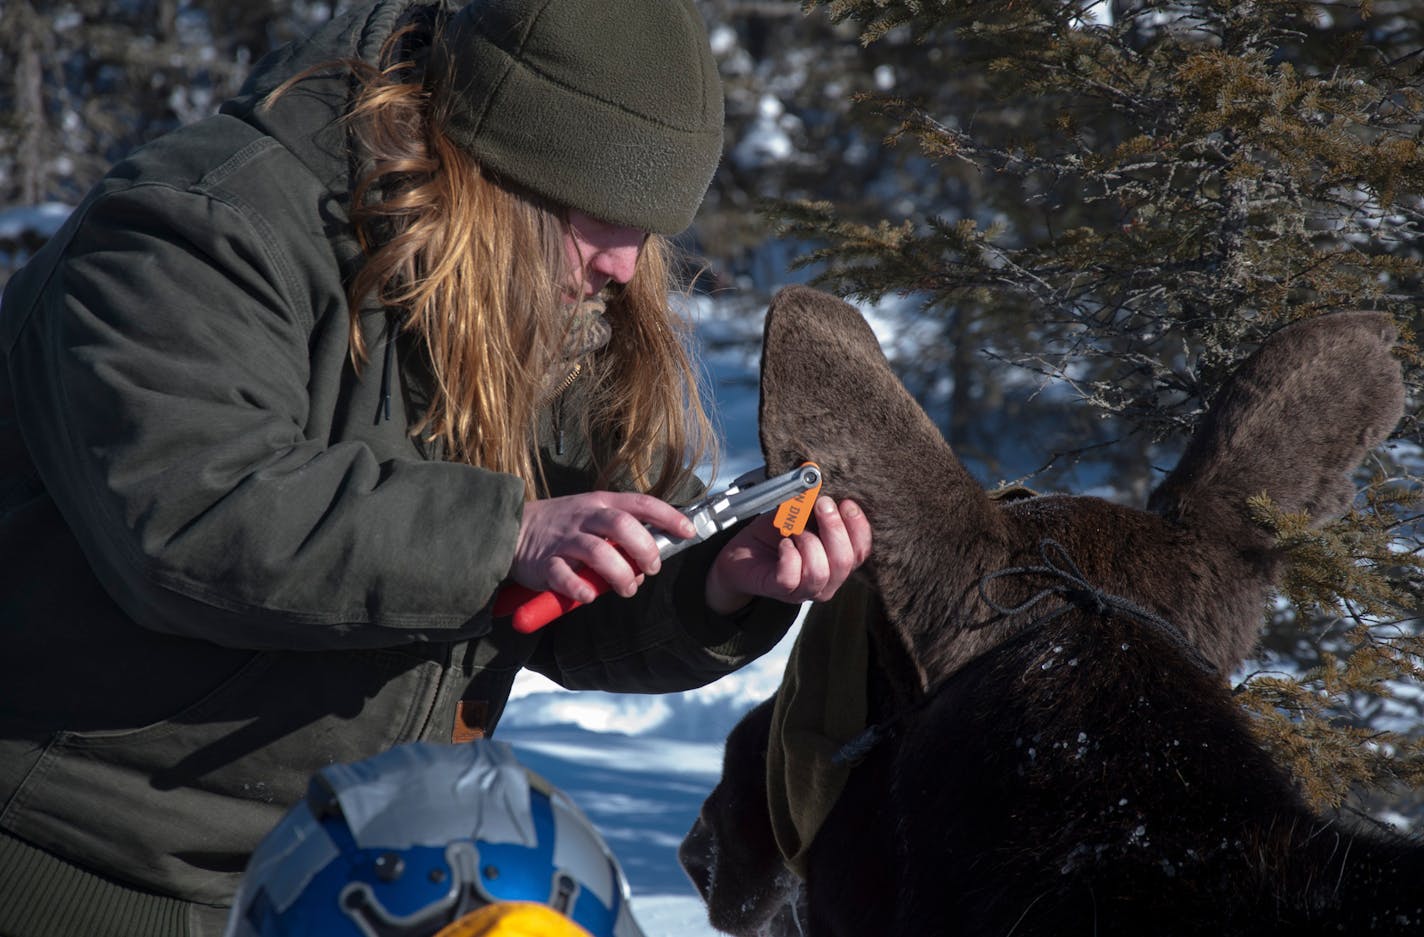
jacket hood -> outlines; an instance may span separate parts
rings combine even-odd
[[[260,107],[262,101],[285,81],[307,69],[353,57],[375,64],[384,41],[400,26],[419,11],[450,12],[459,9],[462,0],[379,0],[363,3],[339,15],[313,33],[274,50],[257,62],[237,97],[223,104],[221,112],[242,119],[283,144],[334,194],[344,201],[350,187],[351,162],[341,118],[346,113],[352,88],[348,69],[328,69],[301,81],[268,110]]]

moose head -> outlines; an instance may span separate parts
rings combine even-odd
[[[1177,626],[1214,666],[1229,673],[1257,643],[1262,606],[1281,559],[1269,532],[1250,521],[1247,497],[1263,493],[1284,511],[1330,520],[1349,506],[1354,490],[1348,474],[1399,420],[1404,396],[1399,366],[1390,353],[1396,334],[1386,314],[1351,312],[1300,322],[1271,337],[1221,393],[1174,471],[1155,489],[1145,511],[1092,497],[1059,495],[1001,502],[992,499],[961,464],[930,419],[895,377],[869,325],[853,307],[819,290],[794,287],[780,292],[766,316],[761,385],[760,434],[769,470],[779,472],[809,458],[825,470],[828,493],[858,500],[872,522],[876,544],[869,571],[896,636],[928,686],[1001,641],[1023,618],[1003,615],[985,602],[978,587],[984,576],[1002,569],[1041,565],[1040,545],[1051,540],[1099,590],[1126,597]],[[993,603],[1001,607],[1022,600],[1033,584],[1004,582]]]
[[[991,497],[967,472],[932,422],[895,377],[867,323],[852,306],[812,288],[780,292],[767,314],[762,368],[760,437],[769,471],[782,472],[808,459],[823,467],[827,494],[858,501],[871,522],[876,544],[865,571],[878,597],[871,673],[835,677],[867,684],[874,732],[798,865],[804,880],[787,872],[767,803],[796,794],[769,766],[768,752],[783,742],[775,704],[795,681],[750,713],[728,738],[723,774],[679,853],[719,928],[742,935],[968,934],[1281,934],[1350,932],[1386,920],[1376,932],[1403,933],[1424,923],[1417,882],[1424,873],[1424,847],[1341,830],[1309,811],[1286,774],[1256,740],[1225,680],[1257,642],[1264,604],[1284,558],[1271,532],[1251,520],[1247,499],[1264,494],[1279,508],[1324,523],[1349,507],[1352,469],[1394,428],[1403,407],[1401,368],[1391,352],[1396,333],[1387,315],[1351,311],[1293,323],[1270,336],[1220,390],[1176,467],[1139,508],[1085,496]],[[793,654],[794,667],[823,666],[814,654]]]

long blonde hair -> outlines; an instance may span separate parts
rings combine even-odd
[[[438,75],[425,76],[400,51],[420,43],[422,27],[408,26],[392,35],[383,46],[380,67],[348,61],[358,85],[347,119],[363,168],[353,190],[351,218],[367,260],[349,285],[352,357],[359,368],[369,356],[358,310],[371,297],[397,315],[401,330],[417,334],[425,352],[433,383],[430,403],[412,431],[442,445],[446,458],[520,476],[531,498],[544,488],[538,445],[539,415],[550,403],[545,376],[559,360],[572,317],[563,295],[572,274],[564,254],[565,211],[489,175],[443,133],[445,90]],[[591,440],[598,487],[630,487],[666,497],[688,483],[693,467],[714,454],[714,436],[688,349],[690,328],[668,308],[672,276],[671,248],[663,238],[648,237],[631,281],[609,294],[606,315],[612,329],[608,345],[583,364],[581,427]]]

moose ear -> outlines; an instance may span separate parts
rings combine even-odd
[[[961,600],[956,579],[943,573],[966,544],[1001,541],[995,533],[1004,523],[1003,516],[956,457],[934,424],[892,371],[873,332],[857,310],[834,296],[800,286],[779,292],[767,314],[761,376],[760,433],[768,471],[779,474],[808,459],[823,469],[826,496],[853,500],[863,509],[874,533],[874,551],[865,568],[884,608],[886,621],[905,641],[936,633],[948,610]]]
[[[871,328],[855,308],[828,293],[805,287],[790,287],[777,293],[766,316],[761,374],[760,437],[769,472],[781,473],[808,459],[819,464],[836,496],[854,498],[864,506],[901,499],[913,504],[947,473],[953,481],[938,484],[981,491],[954,456],[939,431],[892,371]]]
[[[1355,492],[1349,476],[1370,448],[1383,441],[1401,418],[1404,395],[1400,364],[1390,352],[1398,334],[1387,314],[1348,311],[1299,322],[1276,332],[1243,364],[1222,389],[1176,468],[1151,495],[1149,508],[1181,523],[1211,527],[1244,547],[1269,546],[1269,535],[1246,520],[1246,499],[1264,492],[1279,508],[1325,521],[1345,512]]]

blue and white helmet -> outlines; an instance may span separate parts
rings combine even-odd
[[[229,917],[225,937],[293,937],[320,933],[324,937],[427,937],[483,906],[503,902],[534,902],[554,908],[595,937],[645,937],[628,909],[629,888],[615,857],[588,820],[566,795],[520,764],[507,744],[485,740],[460,745],[408,744],[355,764],[327,766],[312,779],[306,799],[294,807],[260,844],[250,860]]]

